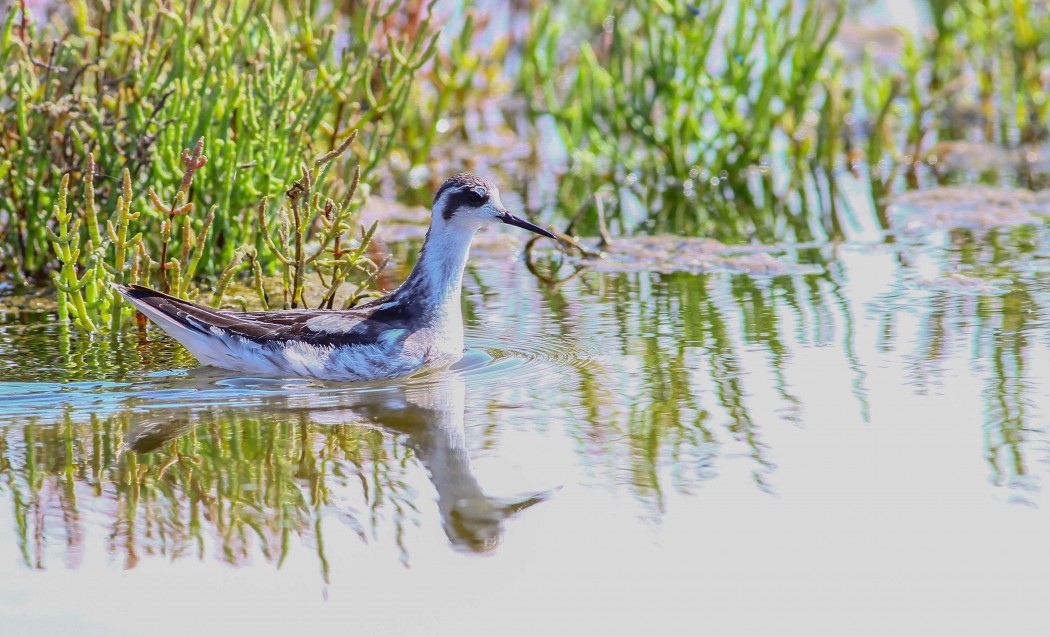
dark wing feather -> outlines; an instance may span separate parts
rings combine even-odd
[[[391,329],[403,329],[408,325],[402,312],[384,312],[380,303],[349,310],[294,310],[240,313],[218,310],[187,301],[143,286],[115,286],[125,296],[134,302],[148,305],[186,327],[210,335],[212,326],[257,343],[293,341],[327,345],[362,345],[375,343]],[[343,330],[320,330],[310,327],[310,321],[319,317],[333,315],[345,319],[347,328]]]

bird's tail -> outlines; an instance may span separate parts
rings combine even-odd
[[[126,286],[114,283],[113,287],[139,311],[187,349],[202,363],[224,367],[230,366],[226,360],[230,353],[224,328],[235,322],[234,318],[225,313],[145,287],[136,285]]]

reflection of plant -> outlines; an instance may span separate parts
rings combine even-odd
[[[218,558],[233,565],[250,561],[256,554],[278,565],[287,554],[293,534],[311,538],[317,549],[323,575],[327,578],[328,567],[324,552],[322,516],[333,515],[364,541],[375,537],[387,516],[399,541],[415,510],[412,491],[404,488],[405,454],[391,438],[371,429],[354,426],[320,427],[297,417],[261,419],[234,409],[191,413],[157,412],[153,422],[130,410],[81,424],[69,416],[57,426],[27,424],[0,428],[0,490],[7,490],[14,504],[19,541],[26,564],[45,569],[48,540],[64,538],[72,555],[77,555],[84,535],[78,502],[90,499],[113,518],[109,550],[121,555],[129,568],[145,555],[165,555],[172,559],[194,555],[201,558],[212,545]],[[169,435],[182,435],[168,443],[163,440]]]
[[[995,334],[992,338],[975,338],[972,358],[988,358],[988,373],[984,384],[986,456],[995,485],[1033,490],[1038,488],[1030,476],[1032,469],[1025,455],[1026,444],[1033,429],[1029,393],[1033,388],[1025,381],[1029,374],[1026,364],[1032,336],[1045,321],[1042,308],[1035,296],[1033,287],[1015,268],[1015,264],[1027,257],[1030,249],[1024,236],[1006,237],[994,232],[989,235],[985,244],[981,247],[969,233],[957,233],[955,239],[961,247],[958,267],[1013,281],[1003,295],[982,297],[973,307],[976,319],[974,329],[983,334]],[[948,308],[961,306],[944,303],[938,306],[942,325],[961,322],[958,316],[948,316]],[[931,350],[931,358],[939,354],[939,350]],[[931,312],[931,323],[938,312]],[[991,352],[985,348],[985,344],[991,344]]]
[[[910,383],[924,394],[938,380],[948,360],[955,354],[982,376],[984,409],[983,420],[985,455],[993,485],[1032,491],[1038,488],[1031,477],[1033,463],[1028,457],[1032,431],[1032,387],[1026,380],[1032,373],[1027,364],[1033,346],[1032,337],[1045,322],[1044,309],[1037,292],[1046,287],[1018,269],[1017,264],[1031,260],[1032,240],[1030,229],[1022,228],[1011,232],[993,230],[976,234],[965,229],[951,232],[951,249],[944,252],[945,261],[942,267],[947,274],[938,279],[947,289],[935,289],[922,304],[901,303],[909,294],[906,282],[917,277],[910,258],[901,259],[900,283],[879,302],[886,307],[877,318],[882,338],[879,347],[881,351],[889,351],[898,335],[895,327],[902,313],[916,314],[922,326],[917,346],[907,357]],[[961,285],[964,281],[1004,282],[976,294]]]
[[[1026,376],[1025,354],[1031,321],[1038,308],[1028,291],[1022,286],[1016,286],[1012,291],[1000,298],[1001,302],[985,308],[981,313],[992,325],[998,324],[998,334],[991,357],[993,375],[986,380],[986,416],[985,435],[988,460],[996,486],[1020,486],[1026,490],[1034,487],[1024,455],[1024,446],[1031,426],[1026,394],[1029,389],[1024,380]]]
[[[799,408],[799,399],[792,394],[782,368],[789,355],[782,338],[781,313],[786,309],[803,321],[805,316],[826,314],[821,294],[798,298],[796,277],[777,277],[761,287],[750,276],[733,277],[733,297],[722,296],[713,289],[717,277],[682,273],[669,275],[608,274],[598,283],[613,301],[610,314],[598,330],[562,335],[574,339],[615,343],[625,366],[632,371],[618,386],[615,402],[607,395],[609,382],[618,383],[584,366],[578,370],[575,388],[584,409],[579,424],[571,431],[583,446],[582,452],[595,456],[595,467],[607,463],[614,474],[627,476],[637,495],[660,511],[664,505],[664,471],[670,471],[672,486],[685,492],[714,475],[728,441],[719,432],[720,424],[733,443],[744,447],[754,463],[751,475],[759,489],[772,490],[768,480],[774,468],[761,436],[762,424],[754,419],[740,347],[758,344],[767,352],[777,392],[792,414]],[[557,325],[591,324],[563,315],[573,307],[563,297],[564,286],[546,293]],[[736,335],[730,325],[742,324],[743,334]],[[626,458],[627,467],[618,467],[620,457]],[[585,274],[579,285],[586,285],[591,277]],[[650,292],[640,301],[642,287]]]
[[[846,258],[820,275],[583,274],[561,286],[527,294],[542,305],[540,334],[560,337],[568,350],[577,342],[600,342],[610,365],[600,370],[584,365],[559,367],[557,396],[526,383],[510,389],[567,409],[564,423],[589,471],[623,485],[658,516],[673,490],[691,492],[731,463],[745,465],[759,489],[775,489],[777,449],[765,446],[786,407],[789,421],[803,413],[792,386],[793,359],[802,347],[833,347],[842,354],[837,368],[849,368],[862,418],[869,410],[864,374],[896,349],[905,348],[906,390],[924,391],[942,379],[943,361],[954,354],[982,375],[987,460],[994,483],[1018,489],[1034,488],[1033,417],[1030,361],[1043,314],[1046,286],[1022,268],[1044,244],[1043,229],[1027,227],[1003,231],[948,230],[942,266],[951,272],[1007,282],[990,293],[915,292],[918,273],[907,240],[892,248],[902,268],[899,286],[863,312],[888,304],[891,308],[878,317],[883,334],[866,359],[856,352],[855,298],[844,273],[853,262]],[[87,491],[120,482],[120,499],[100,501],[140,512],[138,518],[119,517],[119,551],[201,552],[214,541],[227,561],[241,561],[259,553],[277,562],[296,534],[317,538],[325,514],[342,520],[364,539],[391,528],[405,554],[411,544],[402,535],[417,515],[404,478],[415,459],[401,440],[348,425],[322,429],[295,414],[262,417],[257,410],[216,409],[183,420],[204,420],[189,437],[135,457],[136,466],[109,462],[119,441],[130,441],[130,415],[7,428],[0,437],[0,479],[19,513],[27,564],[42,560],[32,538],[35,523],[72,526],[47,528],[44,537],[78,537],[76,499],[83,503]],[[157,357],[171,354],[151,343],[100,339],[92,343],[66,337],[61,355],[70,365],[61,380],[130,380],[141,370],[183,366]],[[506,294],[492,293],[503,274],[480,266],[471,270],[468,321],[505,311]],[[514,418],[512,411],[493,404],[482,442],[489,445]],[[45,496],[68,490],[61,516],[47,515]],[[894,333],[904,314],[919,317],[919,331],[904,338]],[[48,346],[54,331],[28,330],[31,347]],[[193,517],[198,530],[179,528],[168,509]],[[799,251],[799,261],[822,262],[825,248]],[[602,297],[602,303],[576,303],[582,293]],[[513,340],[531,341],[515,321]],[[22,362],[13,380],[34,373]],[[355,505],[347,509],[345,494],[350,489]],[[357,496],[358,484],[368,489],[364,500]],[[23,456],[33,459],[32,470],[23,467]],[[926,262],[928,246],[919,247]]]

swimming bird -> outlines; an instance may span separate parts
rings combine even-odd
[[[386,296],[347,310],[288,310],[238,313],[213,309],[137,285],[113,285],[137,309],[190,351],[203,364],[237,371],[270,376],[294,375],[341,381],[359,381],[404,376],[427,366],[453,362],[461,357],[464,346],[460,297],[463,273],[474,234],[482,227],[499,221],[555,239],[555,235],[507,211],[494,184],[473,174],[461,173],[447,179],[434,196],[431,221],[417,264],[401,286]]]

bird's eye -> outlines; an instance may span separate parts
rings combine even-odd
[[[487,191],[484,189],[472,189],[467,191],[466,197],[469,202],[474,205],[481,205],[487,200]]]

